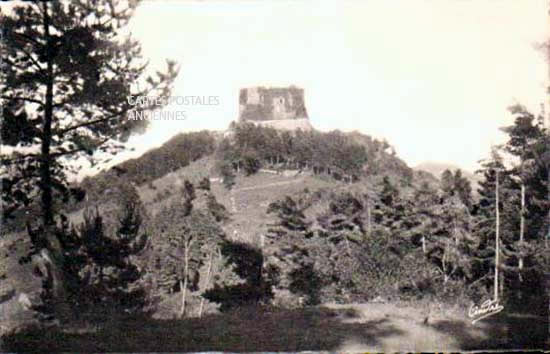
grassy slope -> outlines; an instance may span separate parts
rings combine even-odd
[[[237,183],[231,191],[227,191],[221,184],[216,184],[211,187],[218,199],[231,213],[231,220],[225,227],[226,232],[231,238],[249,243],[258,244],[261,233],[265,232],[268,224],[274,221],[271,215],[266,214],[267,208],[270,203],[287,195],[293,196],[303,191],[307,187],[311,192],[320,188],[332,188],[336,184],[308,175],[299,175],[295,177],[288,177],[263,173],[259,173],[253,176],[237,178]]]

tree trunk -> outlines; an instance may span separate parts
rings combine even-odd
[[[526,184],[522,183],[521,188],[521,195],[520,228],[520,245],[523,245],[524,240],[525,224],[525,220],[524,216],[525,210],[525,185]],[[522,281],[522,273],[524,262],[523,258],[524,257],[520,256],[518,265],[519,269],[519,279],[521,283]]]
[[[50,227],[54,225],[53,206],[52,192],[51,163],[50,149],[52,136],[53,104],[53,67],[50,59],[47,64],[46,93],[44,115],[44,120],[42,130],[40,168],[40,183],[39,187],[41,191],[42,215],[45,232],[44,236],[49,241],[50,232]],[[48,40],[47,47],[51,46],[49,31],[49,23],[48,6],[44,3],[44,28],[46,36]]]
[[[41,142],[40,175],[39,187],[41,192],[42,219],[44,230],[43,236],[45,248],[40,251],[40,256],[44,262],[50,265],[52,271],[48,274],[53,278],[49,280],[52,285],[51,293],[54,298],[53,301],[54,311],[57,315],[62,317],[67,315],[68,307],[66,303],[66,295],[63,268],[64,257],[61,245],[54,232],[54,218],[52,188],[52,177],[51,154],[50,150],[52,137],[53,107],[53,84],[54,84],[52,59],[48,58],[46,70],[46,89],[44,113],[44,117]],[[49,11],[47,3],[43,3],[44,16],[43,17],[43,23],[48,49],[52,46],[50,33],[49,29],[50,23]]]
[[[500,224],[499,201],[499,172],[500,171],[496,170],[496,183],[495,187],[496,209],[496,222],[495,229],[496,227],[495,240],[495,266],[494,289],[494,301],[498,301],[498,295],[499,287],[498,289],[499,275],[499,268],[498,270],[499,262],[499,238]]]
[[[211,251],[209,256],[209,260],[207,274],[205,287],[205,291],[208,288],[210,281],[212,267],[213,255],[213,251]],[[205,300],[203,296],[201,299],[198,316],[201,318],[204,305],[204,302]]]
[[[550,155],[547,150],[546,166],[547,172],[547,202],[550,203]],[[548,248],[548,239],[550,236],[550,208],[549,206],[547,217],[547,233],[545,237],[545,248]],[[547,131],[547,147],[550,143],[550,111],[549,109],[548,114],[546,127]],[[550,79],[550,44],[547,47],[547,58],[549,61],[549,69],[548,74]],[[547,92],[550,99],[550,88]]]
[[[188,273],[189,253],[189,249],[191,245],[191,241],[188,241],[185,247],[184,256],[184,265],[183,284],[181,280],[180,281],[180,286],[182,293],[182,301],[180,311],[180,318],[183,318],[185,313],[186,297],[188,278]]]
[[[453,219],[453,231],[455,243],[455,244],[457,247],[459,242],[458,238],[458,235],[456,223],[456,219]]]
[[[500,273],[499,286],[500,290],[499,293],[500,298],[504,297],[503,296],[504,288],[504,275],[501,271]]]
[[[421,242],[422,242],[422,246],[423,254],[425,255],[427,253],[426,244],[426,239],[425,235],[422,235]]]
[[[346,236],[345,238],[346,244],[348,256],[352,257],[351,256],[351,249],[348,238]]]
[[[371,217],[370,202],[368,199],[366,204],[367,210],[367,230],[369,237],[371,233]]]
[[[447,243],[444,249],[444,253],[442,259],[443,274],[444,278],[443,285],[444,283],[444,289],[446,289],[446,285],[448,280],[447,263],[448,249],[449,245],[449,241],[447,238]]]
[[[53,105],[53,67],[50,57],[47,63],[45,83],[46,90],[43,125],[42,128],[41,147],[40,166],[40,178],[39,187],[41,191],[42,215],[44,227],[50,226],[54,224],[52,195],[51,162],[50,149],[52,137]],[[44,2],[43,7],[44,14],[43,21],[44,30],[47,40],[46,47],[46,52],[52,46],[49,29],[50,21],[48,10],[48,5]]]
[[[185,289],[186,284],[180,279],[179,283],[180,285],[180,289],[182,293],[182,298],[180,310],[179,318],[183,318],[183,317],[185,310],[186,293],[184,289]]]
[[[547,162],[547,202],[550,203],[550,158]],[[548,238],[550,238],[550,208],[548,208],[548,215],[547,219],[548,227],[547,233],[545,239],[545,246],[547,249],[548,245]],[[550,116],[548,119],[548,130],[549,138],[548,138],[550,141]],[[550,51],[550,47],[549,45],[549,49]]]

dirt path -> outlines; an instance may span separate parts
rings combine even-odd
[[[277,182],[250,187],[244,187],[232,190],[232,192],[246,191],[250,190],[254,190],[271,187],[284,185],[297,183],[304,182],[304,178],[299,178],[301,179],[296,179],[294,180]]]
[[[408,306],[404,307],[390,304],[365,303],[367,304],[339,305],[328,305],[327,307],[337,310],[349,309],[345,312],[353,313],[346,319],[342,319],[343,323],[352,323],[358,326],[370,324],[374,324],[378,335],[370,339],[365,331],[365,336],[351,332],[343,339],[336,352],[363,352],[367,351],[402,352],[408,351],[421,352],[444,351],[458,351],[491,340],[488,323],[481,322],[473,326],[462,314],[445,313],[430,311],[426,308]]]
[[[236,202],[234,194],[234,190],[232,189],[230,193],[230,196],[231,212],[236,214],[237,210]]]

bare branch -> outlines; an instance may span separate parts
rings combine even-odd
[[[89,148],[83,147],[76,149],[55,153],[51,153],[49,156],[54,159],[62,156],[74,154],[75,153],[84,151],[90,149],[94,149],[99,147],[104,144],[111,139],[110,137],[102,140],[98,143]]]
[[[40,75],[45,76],[44,71],[44,70],[36,60],[27,52],[21,48],[18,48],[18,50],[22,52],[25,56],[27,58],[35,65],[38,70]]]
[[[129,108],[121,112],[118,112],[110,116],[105,117],[94,120],[89,121],[79,124],[74,125],[69,127],[55,132],[56,135],[61,135],[73,130],[103,122],[115,118],[128,112]]]
[[[42,101],[35,99],[25,97],[11,96],[0,96],[0,98],[8,100],[17,100],[30,102],[39,104],[43,106],[44,104]]]
[[[28,35],[16,32],[12,32],[12,34],[16,35],[25,39],[32,43],[39,45],[44,45],[40,43],[35,39]]]

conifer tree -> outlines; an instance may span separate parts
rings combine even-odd
[[[66,292],[63,272],[64,254],[61,241],[53,230],[58,196],[68,194],[67,173],[76,171],[72,162],[80,158],[86,158],[93,164],[98,163],[97,151],[115,153],[123,148],[122,143],[134,132],[143,130],[146,120],[127,120],[130,112],[143,112],[158,108],[149,102],[142,105],[133,105],[128,101],[139,96],[158,96],[162,98],[169,96],[170,86],[177,74],[175,62],[168,62],[167,72],[147,77],[140,88],[131,87],[145,74],[147,64],[141,57],[141,50],[138,42],[121,34],[139,3],[133,0],[117,3],[112,0],[104,0],[93,2],[79,0],[68,2],[49,2],[31,1],[15,6],[10,13],[3,16],[2,23],[4,38],[3,64],[6,81],[1,93],[4,122],[1,133],[3,144],[14,147],[11,154],[2,154],[3,186],[2,197],[8,213],[40,199],[42,214],[42,231],[35,239],[35,254],[48,256],[53,261],[52,280],[52,292],[57,300],[60,312],[65,312]]]
[[[206,265],[211,264],[213,256],[217,253],[224,239],[223,231],[212,215],[202,210],[195,210],[193,203],[195,197],[193,185],[188,182],[181,199],[174,201],[159,212],[154,223],[154,243],[152,271],[158,279],[158,289],[165,294],[177,289],[181,294],[181,301],[178,313],[179,317],[183,317],[187,314],[188,293],[199,290],[198,285],[201,274],[201,269]]]
[[[136,257],[142,253],[148,244],[148,236],[143,227],[143,210],[137,194],[131,195],[121,201],[116,221],[117,225],[112,235],[104,228],[105,222],[97,209],[93,212],[85,209],[84,216],[84,222],[79,229],[83,248],[82,252],[88,259],[89,266],[88,271],[89,287],[85,290],[93,294],[94,305],[111,306],[120,310],[133,311],[141,309],[145,304],[145,295],[144,290],[138,282],[144,275],[144,269],[138,266]]]

